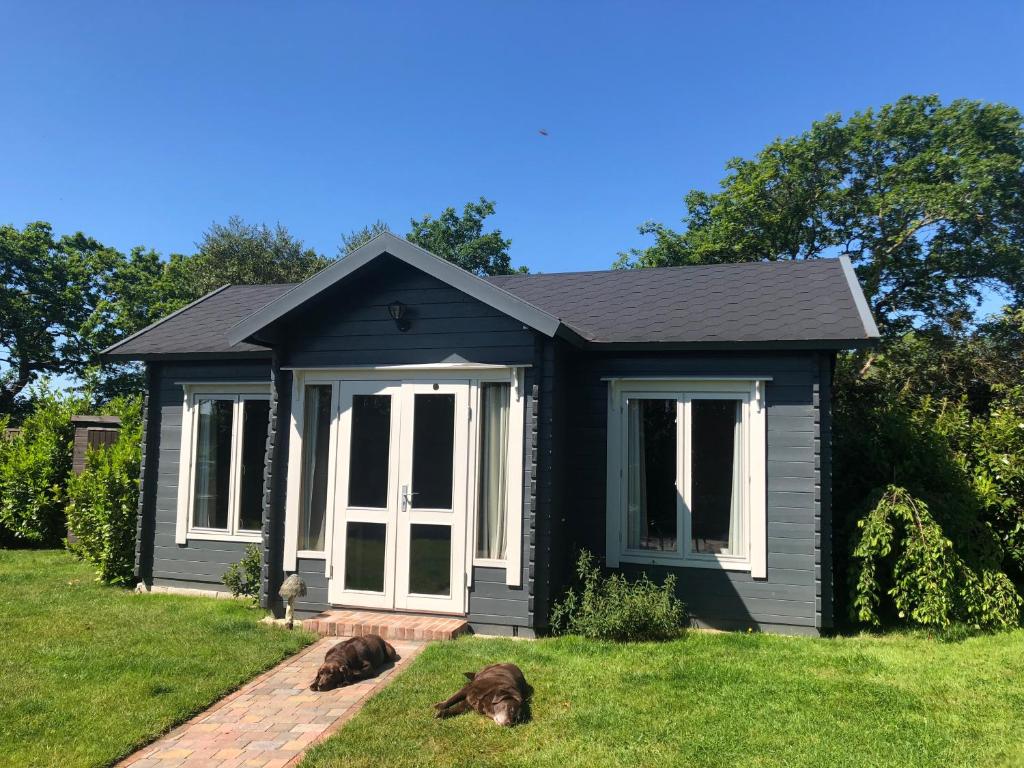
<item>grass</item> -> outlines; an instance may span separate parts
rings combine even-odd
[[[381,766],[519,766],[564,768],[602,766],[814,766],[1024,766],[1024,631],[945,642],[914,633],[829,639],[813,639],[758,635],[693,633],[672,643],[620,645],[566,638],[530,642],[474,638],[433,645],[341,731],[308,754],[302,768]],[[461,686],[461,673],[495,661],[518,662],[535,689],[532,722],[506,730],[473,713],[444,721],[433,720],[431,706]]]
[[[262,614],[240,602],[168,595],[140,595],[95,583],[91,569],[62,551],[0,551],[0,766],[59,766],[65,768],[108,765],[214,702],[218,698],[307,644],[313,638],[302,632],[291,633],[257,623]]]

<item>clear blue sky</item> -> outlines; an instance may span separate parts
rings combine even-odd
[[[251,221],[280,222],[322,252],[334,253],[340,234],[380,218],[404,235],[409,219],[484,195],[498,202],[495,222],[513,241],[513,261],[543,272],[608,267],[619,250],[643,244],[635,226],[649,218],[678,223],[686,190],[715,186],[730,155],[749,155],[774,137],[795,134],[832,110],[847,113],[912,93],[1002,101],[1024,108],[1024,4],[1018,2],[694,3],[439,3],[187,2],[73,3],[0,0],[0,87],[0,223],[50,220],[59,233],[82,230],[122,250],[140,244],[163,252],[188,252],[210,222],[238,214]]]

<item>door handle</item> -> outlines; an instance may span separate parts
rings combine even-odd
[[[418,492],[409,492],[409,485],[403,485],[401,489],[402,505],[402,511],[406,512],[412,500],[411,496],[417,495]]]

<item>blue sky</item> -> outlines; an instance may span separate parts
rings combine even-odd
[[[774,137],[796,134],[830,111],[847,113],[912,93],[1004,101],[1024,108],[1024,3],[968,3],[744,3],[290,3],[230,2],[30,3],[1,0],[4,45],[0,46],[0,223],[50,220],[59,233],[80,229],[122,250],[140,244],[166,252],[189,252],[210,222],[238,214],[251,221],[280,222],[322,252],[333,253],[342,233],[380,218],[404,235],[409,219],[484,195],[498,203],[495,222],[512,240],[513,261],[541,271],[607,268],[620,250],[644,244],[635,227],[648,218],[678,224],[686,190],[716,186],[728,157],[751,154]]]

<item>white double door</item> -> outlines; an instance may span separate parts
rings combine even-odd
[[[333,530],[332,571],[328,596],[331,604],[450,613],[466,612],[466,524],[469,439],[469,381],[342,381],[338,390],[338,439]]]

